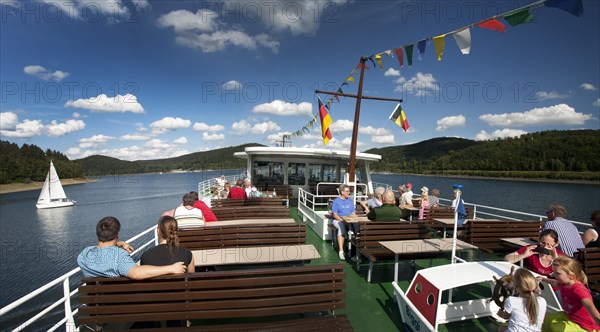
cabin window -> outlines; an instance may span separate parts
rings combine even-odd
[[[337,171],[337,165],[317,164],[309,164],[309,184],[315,184],[319,182],[340,182]]]
[[[288,184],[291,185],[305,185],[305,169],[306,167],[304,163],[289,163],[288,168]]]
[[[253,168],[252,181],[255,186],[260,186],[260,187],[277,184],[283,184],[284,178],[283,170],[284,166],[283,162],[273,162],[257,161],[253,163]]]

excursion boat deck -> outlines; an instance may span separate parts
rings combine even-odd
[[[418,272],[431,267],[450,268],[457,270],[468,267],[467,263],[459,263],[452,267],[448,267],[451,262],[449,253],[436,258],[413,259],[399,262],[397,275],[394,260],[374,264],[371,283],[367,282],[367,262],[363,261],[358,267],[349,258],[341,263],[329,240],[327,222],[328,202],[339,195],[333,190],[345,180],[348,154],[329,150],[274,148],[247,148],[245,152],[235,155],[248,160],[247,174],[256,181],[252,184],[267,188],[276,185],[291,186],[294,192],[289,199],[298,205],[290,207],[290,216],[297,223],[304,223],[312,229],[306,232],[306,244],[314,246],[318,253],[307,265],[317,265],[343,263],[346,276],[346,308],[336,310],[336,314],[346,314],[355,331],[403,331],[407,326],[398,305],[399,295],[406,291]],[[75,331],[84,329],[76,323],[78,290],[81,283],[81,271],[77,268],[61,277],[1,309],[0,316],[4,324],[17,331],[34,328],[52,331],[57,330]],[[489,281],[490,275],[458,285],[445,284],[445,291],[451,290],[453,302],[467,301],[463,304],[468,306],[475,293],[484,298],[489,294]],[[475,319],[449,320],[438,326],[438,331],[458,331],[463,329],[485,331],[496,330],[500,323],[491,317],[482,314]],[[378,161],[380,156],[358,153],[356,200],[363,198],[377,186],[387,185],[372,182],[369,172],[369,163]],[[529,214],[466,203],[472,210],[475,218],[533,219],[543,220],[543,216]],[[127,240],[137,249],[132,255],[138,259],[142,252],[154,245],[154,226]],[[476,250],[465,250],[456,254],[461,260],[474,262],[501,261],[503,255],[491,254]],[[30,312],[24,308],[42,296],[48,304],[39,312]],[[209,193],[214,181],[210,180],[198,184],[199,193]],[[247,175],[242,174],[226,179],[232,182]],[[203,323],[192,320],[192,325]],[[447,300],[448,294],[440,296]]]

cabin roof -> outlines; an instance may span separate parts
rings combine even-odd
[[[440,290],[447,290],[467,285],[476,284],[481,282],[493,280],[493,276],[500,277],[510,273],[511,268],[516,266],[510,263],[501,261],[484,261],[480,262],[476,262],[458,263],[438,266],[418,271],[417,274],[420,274]]]
[[[265,155],[272,156],[276,155],[280,156],[301,157],[310,157],[328,159],[348,159],[350,155],[349,151],[308,148],[290,147],[246,147],[244,152],[238,152],[234,153],[234,156],[242,159],[248,159],[248,155]],[[357,160],[377,161],[381,160],[381,155],[357,152],[356,155]]]

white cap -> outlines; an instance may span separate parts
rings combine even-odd
[[[421,188],[421,192],[423,192],[427,193],[429,189],[427,188],[429,187],[424,186]]]

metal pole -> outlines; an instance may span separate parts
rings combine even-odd
[[[354,183],[354,187],[355,191],[354,193],[356,198],[355,172],[357,141],[359,124],[360,112],[364,74],[367,58],[366,56],[362,56],[360,60],[360,75],[357,94],[356,99],[356,104],[354,122],[350,152],[349,165],[348,171],[349,177],[349,183]]]

